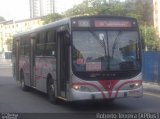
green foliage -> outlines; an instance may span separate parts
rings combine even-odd
[[[13,41],[11,38],[9,39],[7,39],[6,42],[7,45],[11,45]]]
[[[66,17],[77,16],[81,16],[88,15],[89,11],[90,12],[88,7],[87,6],[87,2],[86,1],[81,4],[77,5],[76,5],[72,8],[66,11],[65,14]]]
[[[158,50],[159,48],[158,49],[160,42],[159,44],[158,37],[156,34],[155,28],[152,26],[141,26],[140,28],[142,33],[141,33],[145,43],[146,47],[146,49],[151,50]]]
[[[125,2],[121,2],[117,0],[109,0],[109,2],[108,2],[105,0],[85,0],[84,2],[78,5],[76,5],[72,8],[64,12],[64,15],[57,14],[57,13],[46,16],[43,19],[45,24],[51,22],[58,20],[64,17],[78,16],[91,15],[111,15],[128,16],[133,17],[137,19],[141,27],[142,35],[145,40],[145,44],[148,49],[150,50],[154,50],[158,48],[160,46],[158,42],[158,38],[156,34],[156,32],[153,26],[153,15],[152,11],[153,11],[152,1],[150,0],[126,0]]]
[[[136,18],[141,25],[146,25],[144,24],[151,25],[153,24],[153,5],[152,0],[127,0],[125,3],[126,12],[126,16],[130,16]]]
[[[112,2],[112,4],[107,3],[105,0],[87,0],[82,3],[78,5],[77,5],[70,9],[65,12],[65,14],[67,17],[81,15],[79,16],[88,15],[123,15],[124,13],[124,8],[123,4],[122,4],[119,2]]]
[[[46,16],[45,15],[42,19],[44,22],[44,24],[49,24],[47,23],[54,22],[55,21],[63,18],[63,15],[56,13],[52,14],[50,14]]]

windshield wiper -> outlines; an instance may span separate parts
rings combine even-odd
[[[117,42],[119,38],[119,35],[122,34],[122,31],[119,31],[117,34],[112,47],[112,60],[113,58],[115,49],[116,49]]]
[[[105,55],[105,59],[107,56],[106,49],[107,51],[106,46],[104,36],[102,40],[99,40],[99,38],[93,31],[89,31],[93,36],[96,40],[101,46],[102,47],[104,48]],[[104,42],[101,42],[102,41]]]

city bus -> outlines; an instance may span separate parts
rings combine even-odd
[[[29,87],[48,94],[49,99],[52,103],[56,103],[61,100],[72,102],[74,101],[101,100],[112,101],[119,98],[138,97],[143,97],[142,74],[142,43],[137,22],[134,18],[118,16],[80,16],[78,17],[72,17],[57,21],[40,27],[27,32],[16,34],[13,39],[13,55],[12,59],[13,65],[13,78],[19,82],[20,82],[22,90],[27,90]]]

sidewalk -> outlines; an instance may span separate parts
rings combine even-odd
[[[0,58],[0,65],[12,65],[11,59],[8,59]]]
[[[160,94],[160,84],[151,82],[143,82],[143,87],[144,91],[153,93]]]

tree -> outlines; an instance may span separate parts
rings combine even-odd
[[[110,2],[106,2],[106,0],[85,0],[84,2],[78,5],[77,5],[70,9],[65,12],[65,14],[68,18],[70,16],[74,16],[81,15],[79,16],[88,15],[124,15],[124,7],[122,3],[121,5],[121,2],[114,1]]]
[[[89,1],[84,1],[84,2],[78,5],[76,5],[72,8],[67,10],[64,14],[65,14],[65,17],[78,16],[80,16],[89,15],[88,2]]]
[[[136,18],[140,24],[144,26],[145,25],[152,25],[153,23],[153,5],[152,0],[126,0],[125,4],[124,4],[126,15],[126,16],[130,16]]]
[[[64,16],[60,14],[56,13],[52,13],[54,14],[50,14],[48,15],[43,17],[42,19],[44,22],[44,24],[48,24],[48,23],[56,21],[63,18]]]
[[[158,50],[159,48],[160,42],[159,44],[157,33],[156,35],[156,31],[154,27],[152,26],[142,26],[140,27],[142,36],[144,40],[145,44],[147,50]]]
[[[153,7],[152,2],[151,0],[126,0],[125,2],[121,2],[118,0],[109,0],[108,2],[105,0],[85,0],[83,3],[76,5],[72,8],[63,13],[65,14],[63,15],[57,14],[57,13],[46,16],[43,19],[45,24],[62,18],[65,17],[77,16],[92,15],[109,15],[128,16],[136,18],[141,27],[142,35],[144,37],[146,46],[147,46],[149,50],[154,50],[160,47],[160,46],[158,42],[158,38],[156,34],[156,32],[153,26],[153,15],[152,11]]]
[[[8,46],[8,50],[11,51],[12,50],[12,46],[13,40],[12,38],[8,38],[6,41],[6,45]]]

